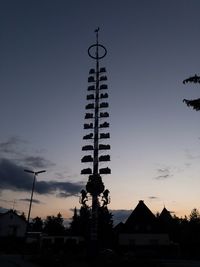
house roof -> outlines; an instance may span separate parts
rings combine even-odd
[[[155,220],[155,216],[145,204],[143,200],[140,200],[138,204],[131,214],[128,218],[126,222],[125,223],[126,225],[131,224],[136,222],[138,223],[148,221],[153,221]]]
[[[169,211],[164,207],[159,217],[159,220],[162,222],[166,223],[170,223],[173,219]]]
[[[14,214],[12,215],[16,216],[25,222],[26,222],[26,219],[22,216],[18,215],[16,211],[11,209],[9,210],[4,213],[0,213],[0,217],[7,216],[5,215]]]
[[[155,216],[145,204],[143,200],[140,200],[138,204],[126,221],[125,224],[125,231],[132,232],[144,232],[155,231],[156,227],[156,218]]]
[[[114,228],[114,231],[117,232],[121,232],[122,231],[124,227],[124,223],[122,222],[118,223]]]

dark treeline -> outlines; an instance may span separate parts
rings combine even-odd
[[[32,232],[40,232],[45,233],[49,235],[61,235],[65,234],[67,230],[64,225],[64,220],[60,212],[59,214],[58,212],[57,216],[47,216],[45,220],[43,220],[39,217],[37,217],[33,218],[33,219],[29,226],[29,231]]]
[[[87,242],[90,238],[91,211],[87,206],[80,208],[79,213],[75,207],[74,214],[71,221],[70,225],[67,227],[64,226],[64,220],[60,212],[55,216],[48,216],[43,220],[39,217],[33,218],[29,226],[29,232],[40,232],[49,235],[59,235],[82,236]],[[112,214],[108,211],[107,207],[99,207],[98,222],[98,235],[100,243],[100,246],[107,247],[111,247],[113,242],[113,223]]]
[[[162,222],[162,232],[168,233],[171,241],[172,242],[179,245],[180,253],[186,257],[191,257],[199,258],[200,240],[200,213],[195,207],[191,212],[189,216],[182,217],[180,218],[175,215],[168,220]],[[85,207],[81,207],[78,213],[75,207],[73,216],[69,226],[67,227],[64,226],[64,219],[60,213],[56,216],[47,216],[45,220],[42,220],[39,216],[33,219],[30,225],[30,231],[37,232],[41,232],[48,235],[59,235],[82,236],[86,242],[90,237],[90,212],[89,208]],[[105,248],[110,248],[115,249],[118,247],[117,240],[117,228],[113,227],[113,223],[112,214],[108,211],[107,207],[99,207],[98,234],[100,247]],[[159,221],[159,214],[157,214],[158,219]]]
[[[194,208],[191,212],[189,216],[185,216],[180,218],[175,215],[162,217],[160,214],[156,214],[155,218],[158,229],[156,232],[161,233],[166,233],[169,237],[171,243],[167,246],[162,248],[164,253],[159,255],[160,247],[152,245],[149,248],[145,247],[139,250],[140,254],[136,254],[137,248],[134,246],[124,247],[120,245],[118,237],[123,227],[119,231],[121,224],[113,226],[113,217],[111,212],[105,207],[99,207],[98,220],[98,234],[99,256],[96,266],[121,266],[124,264],[135,264],[134,266],[161,266],[162,265],[155,265],[155,261],[150,265],[149,262],[154,258],[157,262],[164,257],[164,259],[171,259],[200,260],[200,214],[198,210]],[[44,219],[36,217],[31,220],[29,227],[29,233],[41,233],[40,238],[33,243],[20,243],[18,238],[13,244],[14,239],[2,240],[2,245],[0,251],[9,251],[9,253],[24,251],[22,252],[29,255],[34,255],[33,259],[43,267],[67,266],[74,263],[88,262],[90,249],[91,223],[91,209],[86,206],[82,206],[79,211],[75,208],[70,224],[66,227],[61,212],[54,216],[48,216]],[[148,261],[147,265],[136,264],[143,260]],[[153,236],[153,232],[147,232]],[[24,214],[20,215],[25,219]],[[54,241],[50,244],[48,241]],[[153,252],[153,254],[148,254]]]
[[[90,208],[80,207],[79,213],[75,207],[74,213],[69,226],[67,227],[64,226],[64,219],[60,212],[55,216],[47,216],[45,220],[38,216],[32,219],[30,223],[29,230],[35,232],[42,232],[46,233],[50,235],[67,233],[71,233],[75,235],[81,235],[85,236],[89,230],[89,225],[88,223],[90,219]],[[180,217],[180,218],[175,215],[172,217],[174,224],[178,226],[185,225],[189,227],[193,228],[193,225],[200,226],[200,212],[195,207],[191,212],[189,216]],[[99,227],[101,224],[105,231],[105,225],[109,230],[113,229],[113,221],[112,217],[113,217],[112,213],[108,211],[107,207],[103,207],[99,208],[99,212],[100,210],[99,219]],[[24,217],[24,213],[20,216]],[[160,216],[158,212],[157,217]]]
[[[200,259],[200,253],[199,255],[200,247],[200,214],[199,212],[195,207],[187,218],[187,216],[179,218],[175,215],[173,216],[171,220],[164,222],[163,223],[163,231],[169,234],[170,240],[176,244],[178,244],[180,256],[182,258],[191,258]]]

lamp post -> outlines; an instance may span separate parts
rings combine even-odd
[[[45,171],[47,170],[43,170],[35,172],[30,170],[25,169],[24,171],[28,173],[30,173],[34,175],[32,187],[30,202],[29,207],[28,215],[27,220],[27,224],[26,233],[27,235],[29,224],[30,216],[32,204],[33,196],[35,185],[36,176],[41,173],[47,172]]]

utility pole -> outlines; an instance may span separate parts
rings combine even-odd
[[[33,174],[33,182],[32,186],[31,195],[28,214],[27,221],[26,232],[26,236],[29,229],[30,217],[32,204],[34,191],[35,187],[36,177],[38,174],[46,172],[46,170],[37,171],[37,172],[30,170],[25,169],[24,172],[25,172]]]

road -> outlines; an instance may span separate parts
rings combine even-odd
[[[200,267],[200,262],[198,261],[177,260],[168,260],[164,261],[164,260],[160,262],[162,267]]]
[[[0,255],[0,266],[3,267],[38,267],[38,266],[32,263],[25,259],[23,259],[22,255]]]

